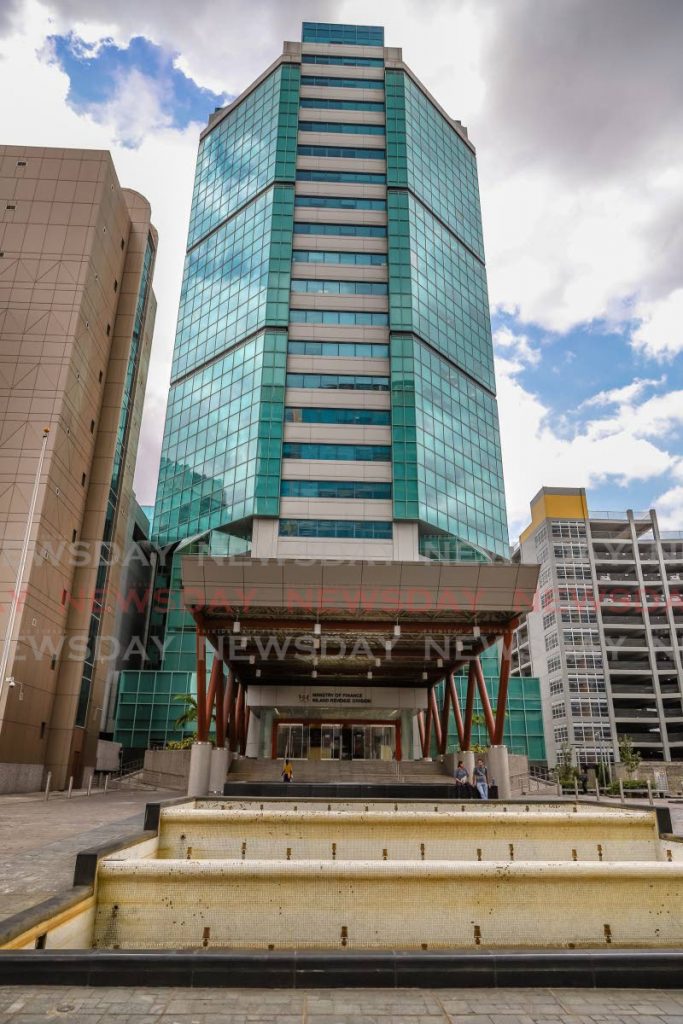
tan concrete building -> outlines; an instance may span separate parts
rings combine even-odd
[[[141,415],[155,314],[155,301],[151,286],[157,240],[146,198],[120,186],[109,152],[5,146],[0,147],[0,664],[0,792],[38,789],[51,769],[55,786],[64,786],[72,775],[77,785],[95,762],[106,678],[116,645],[114,634],[121,573]],[[19,587],[20,601],[11,635],[8,628],[44,430],[49,427],[25,569]]]

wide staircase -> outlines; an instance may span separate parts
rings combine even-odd
[[[449,785],[452,781],[439,762],[423,761],[395,761],[331,760],[297,760],[292,762],[295,783],[363,783],[384,784],[425,782]],[[227,778],[227,783],[238,782],[263,783],[281,781],[283,760],[240,758],[232,762]]]
[[[302,799],[293,794],[284,799],[206,799],[162,808],[157,846],[145,859],[121,852],[99,863],[93,945],[98,948],[145,949],[322,950],[406,951],[526,948],[675,948],[683,945],[683,845],[659,834],[655,811],[571,803],[484,804],[442,800],[353,800]]]

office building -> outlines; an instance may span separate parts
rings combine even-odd
[[[583,764],[619,760],[619,741],[627,735],[645,760],[683,760],[683,533],[668,534],[659,530],[656,511],[597,512],[589,510],[584,489],[543,488],[531,502],[531,523],[522,534],[514,558],[526,562],[536,559],[540,564],[538,604],[516,632],[512,672],[541,677],[546,742],[551,765],[560,753],[570,747],[574,761]]]
[[[508,542],[475,150],[464,127],[444,110],[403,61],[400,48],[386,47],[380,27],[304,23],[301,42],[286,42],[279,58],[229,106],[215,112],[201,135],[155,511],[154,537],[170,553],[162,575],[177,600],[153,615],[152,631],[166,643],[156,671],[123,674],[115,738],[136,748],[165,741],[179,712],[175,697],[195,687],[197,610],[185,606],[192,576],[181,567],[194,557],[313,560],[336,586],[346,579],[338,560],[394,565],[367,575],[394,585],[401,566],[430,565],[422,574],[431,587],[444,560],[467,566],[475,585],[481,569],[505,572]],[[299,751],[301,756],[398,756],[397,719],[403,722],[403,756],[413,756],[413,721],[427,706],[427,691],[445,668],[409,658],[405,673],[383,675],[380,657],[323,661],[315,654],[313,663],[288,660],[279,674],[255,657],[240,671],[251,720],[250,751]],[[260,585],[277,589],[284,577],[265,567]],[[344,706],[333,696],[339,684],[348,690]],[[399,600],[392,626],[407,612]],[[271,590],[275,605],[287,599]],[[511,592],[501,583],[503,604]]]
[[[9,791],[39,789],[50,770],[54,787],[81,783],[85,769],[93,769],[102,721],[106,681],[116,640],[114,624],[121,599],[120,576],[131,507],[132,480],[155,313],[152,279],[157,238],[146,199],[137,193],[120,187],[109,152],[5,146],[0,147],[0,535],[0,638],[4,670],[0,685],[0,788]],[[15,604],[17,576],[45,430],[48,427],[25,566]]]

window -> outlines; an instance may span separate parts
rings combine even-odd
[[[543,617],[543,629],[545,630],[554,625],[556,620],[555,613],[551,612]]]
[[[376,462],[389,462],[391,458],[391,447],[387,445],[379,445],[331,443],[315,443],[283,442],[282,458],[295,459],[330,460]]]
[[[568,727],[564,726],[559,727],[554,727],[554,738],[557,743],[568,742]]]
[[[371,500],[389,500],[391,496],[391,484],[387,482],[324,480],[281,480],[281,497],[290,497]]]
[[[582,624],[593,624],[597,623],[597,617],[594,610],[584,609],[563,609],[561,612],[561,619],[562,623]]]
[[[601,654],[594,652],[566,652],[566,659],[567,668],[569,671],[586,670],[603,670],[603,660]]]
[[[551,714],[553,719],[563,718],[566,717],[566,710],[564,702],[556,702],[552,704]]]
[[[294,221],[294,234],[349,236],[356,237],[368,237],[387,238],[387,228],[383,225],[372,225],[368,224],[360,225],[341,223],[337,224],[324,222],[310,223]]]
[[[379,313],[359,311],[313,310],[290,309],[290,322],[304,324],[360,325],[369,326],[389,326],[389,313]]]
[[[383,296],[388,294],[388,286],[387,282],[315,280],[294,279],[291,282],[291,291],[295,293],[305,293],[339,295],[368,295]]]
[[[549,651],[559,646],[559,639],[558,635],[556,631],[555,631],[545,636],[544,641],[546,651]]]
[[[554,593],[553,589],[547,589],[541,596],[541,608],[545,609],[550,606],[553,602],[554,597]]]
[[[539,580],[538,582],[539,586],[545,586],[550,580],[552,576],[552,571],[550,567],[549,567],[542,570],[539,576]]]
[[[563,638],[565,643],[569,646],[576,646],[580,647],[589,646],[599,646],[599,635],[597,631],[574,629],[563,629]]]
[[[571,713],[572,717],[587,718],[596,718],[607,717],[608,713],[607,701],[606,698],[594,698],[587,697],[583,698],[576,698],[571,700]]]
[[[341,183],[386,184],[386,174],[376,172],[361,172],[301,169],[296,171],[296,181],[303,181],[328,182]]]
[[[328,54],[302,54],[302,64],[332,65],[374,67],[384,67],[384,58],[364,57]]]
[[[304,207],[372,210],[381,211],[386,210],[386,199],[370,199],[355,197],[342,197],[308,196],[300,195],[295,197],[295,206]]]
[[[284,518],[279,520],[279,532],[280,536],[355,538],[392,539],[392,523],[383,521],[323,520],[301,520]]]
[[[549,687],[551,695],[557,695],[563,692],[563,682],[561,678],[560,679],[551,680]]]
[[[384,160],[386,155],[385,150],[380,148],[350,147],[315,145],[298,144],[297,149],[298,156],[307,156],[319,158],[361,159],[366,160]]]
[[[611,731],[609,725],[573,725],[573,733],[575,742],[588,742],[605,741],[611,739]]]
[[[299,131],[306,132],[327,133],[325,132],[342,134],[385,135],[385,125],[373,124],[332,122],[312,121],[299,121],[298,127]]]
[[[553,521],[551,524],[551,534],[553,538],[557,537],[573,539],[586,537],[586,530],[585,523],[573,521]]]
[[[390,387],[389,377],[385,376],[357,375],[329,374],[310,374],[286,373],[286,388],[317,388],[335,390],[356,390],[389,391]]]
[[[553,673],[561,670],[561,659],[559,654],[551,656],[547,660],[547,669],[549,673]]]
[[[576,565],[559,565],[557,568],[557,576],[559,580],[570,580],[574,579],[581,580],[591,580],[593,574],[589,565],[574,564]]]
[[[302,25],[302,43],[320,43],[332,45],[336,44],[362,46],[384,46],[384,27],[375,26],[335,23],[309,22],[305,21]]]
[[[299,106],[303,109],[331,109],[376,112],[384,112],[385,106],[383,102],[379,101],[363,101],[343,100],[323,98],[301,98]]]
[[[294,250],[292,254],[292,262],[325,263],[345,265],[387,265],[387,255],[383,253],[364,253],[342,252],[311,250]]]
[[[301,87],[311,86],[313,87],[352,88],[373,89],[384,90],[384,79],[347,78],[323,76],[319,75],[301,75]]]
[[[602,676],[573,676],[568,676],[568,688],[570,693],[593,693],[600,694],[605,693],[605,682]]]
[[[389,346],[385,344],[359,343],[318,342],[310,341],[289,341],[288,346],[288,353],[292,355],[308,355],[332,357],[389,358]]]
[[[547,528],[545,525],[535,534],[535,545],[537,549],[546,541],[548,535],[547,532]]]
[[[549,553],[548,545],[547,545],[540,548],[537,552],[537,560],[541,563],[547,561]]]
[[[391,425],[390,410],[358,409],[330,409],[310,407],[297,408],[288,406],[285,410],[285,422],[338,424],[379,425]]]

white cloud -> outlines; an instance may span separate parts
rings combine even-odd
[[[619,388],[615,388],[601,391],[583,402],[581,407],[618,405],[631,404],[636,398],[640,398],[647,389],[660,386],[665,383],[667,378],[663,377],[658,380],[636,378],[629,384]]]
[[[587,420],[568,432],[565,420],[559,420],[539,396],[525,389],[518,378],[518,367],[497,359],[498,396],[510,531],[513,539],[529,521],[529,500],[543,486],[594,487],[609,480],[623,487],[635,481],[653,480],[670,471],[676,459],[666,447],[670,432],[683,426],[683,391],[673,391],[653,397],[639,404],[628,394],[611,415]]]
[[[164,97],[162,91],[163,85],[134,68],[117,76],[115,88],[109,100],[105,103],[92,104],[85,110],[94,120],[108,128],[113,135],[113,143],[135,148],[139,147],[150,134],[172,127],[172,116],[163,109]]]
[[[527,335],[515,333],[508,326],[503,326],[495,331],[493,335],[494,351],[499,354],[502,350],[508,359],[508,366],[517,365],[520,371],[525,366],[535,366],[540,362],[541,356],[540,350],[535,348]]]
[[[632,344],[635,349],[652,358],[659,360],[670,360],[683,352],[683,288],[678,288],[661,301],[642,303],[638,308],[638,314],[642,322],[632,334]]]

